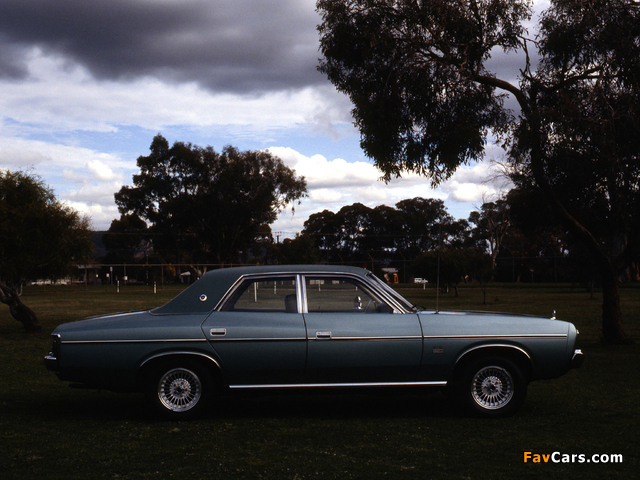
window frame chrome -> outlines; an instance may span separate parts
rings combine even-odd
[[[300,272],[288,271],[261,273],[251,273],[242,275],[237,279],[214,307],[213,311],[222,311],[226,304],[231,299],[238,288],[247,280],[253,281],[262,279],[269,280],[280,277],[294,277],[296,284],[297,305],[299,314],[309,314],[308,310],[306,286],[306,277],[321,278],[346,278],[354,280],[364,285],[371,290],[390,306],[395,314],[417,313],[406,308],[410,305],[407,300],[400,296],[406,303],[406,307],[394,297],[399,296],[395,291],[393,296],[384,288],[379,285],[382,281],[375,282],[369,279],[369,275],[374,275],[370,272],[365,276],[352,273],[328,270],[326,271],[306,271]]]

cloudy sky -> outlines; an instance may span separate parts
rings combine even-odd
[[[136,157],[148,154],[153,135],[160,133],[171,142],[183,141],[220,150],[230,144],[242,150],[269,149],[307,179],[310,194],[294,212],[284,212],[272,229],[293,237],[311,213],[360,202],[372,207],[419,196],[443,199],[451,215],[463,219],[487,197],[495,193],[497,185],[489,179],[490,161],[460,169],[451,180],[434,191],[423,177],[410,176],[385,184],[379,181],[380,174],[359,148],[359,134],[353,127],[348,98],[336,92],[328,80],[316,70],[319,55],[315,0],[110,0],[106,3],[83,0],[0,0],[0,169],[23,170],[39,175],[60,199],[91,217],[93,229],[107,229],[113,219],[120,217],[112,195],[137,172]],[[500,160],[501,150],[489,144],[486,158]]]

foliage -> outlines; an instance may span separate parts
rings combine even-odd
[[[640,258],[640,228],[637,221],[640,205],[640,5],[634,0],[553,0],[541,17],[538,37],[534,41],[525,37],[525,23],[531,19],[531,0],[436,0],[425,2],[387,0],[320,0],[317,4],[323,20],[320,26],[322,59],[319,68],[354,103],[353,115],[361,132],[361,146],[388,179],[409,170],[423,174],[436,183],[448,178],[457,167],[471,159],[482,159],[485,141],[491,133],[505,140],[517,179],[542,191],[545,200],[572,235],[586,246],[598,267],[606,293],[603,303],[603,331],[606,342],[625,342],[619,303],[618,278],[621,268]],[[519,86],[490,70],[490,57],[498,51],[523,53]],[[511,95],[520,108],[517,117],[504,106],[506,95]],[[536,71],[531,47],[540,55]]]
[[[108,251],[107,256],[105,260],[109,263],[134,263],[136,252],[145,240],[148,227],[145,221],[133,213],[128,215],[121,215],[120,219],[112,220],[109,230],[103,235],[102,240]]]
[[[279,264],[319,264],[322,260],[320,252],[315,245],[314,238],[310,236],[299,234],[293,239],[286,238],[282,243],[277,246],[278,250],[277,255]]]
[[[362,135],[361,146],[388,179],[405,171],[414,171],[425,175],[438,183],[448,178],[458,166],[472,159],[481,159],[488,130],[504,131],[512,118],[503,108],[503,95],[495,93],[496,80],[484,65],[495,47],[511,51],[519,46],[524,29],[520,22],[529,17],[529,2],[505,0],[463,2],[442,0],[420,2],[385,0],[374,2],[367,0],[321,0],[316,3],[324,21],[318,28],[321,35],[320,48],[324,56],[319,67],[338,89],[349,96],[354,106],[352,112]]]
[[[382,205],[372,208],[358,203],[343,207],[336,213],[327,210],[311,215],[305,223],[301,235],[312,237],[316,246],[326,255],[329,261],[368,261],[371,255],[389,259],[398,253],[407,258],[412,258],[425,250],[441,246],[456,246],[465,243],[468,231],[468,223],[463,220],[455,220],[448,213],[442,200],[418,198],[399,201],[394,208]]]
[[[475,225],[472,231],[473,238],[478,242],[478,247],[484,242],[484,247],[488,246],[494,268],[495,266],[496,258],[500,252],[501,247],[504,240],[511,227],[511,222],[509,204],[503,199],[499,199],[495,202],[485,202],[481,207],[480,212],[472,211],[469,217],[469,222]]]
[[[178,141],[170,148],[166,139],[158,134],[150,144],[151,155],[138,157],[137,163],[141,172],[133,176],[133,186],[125,186],[114,196],[122,214],[133,214],[149,222],[155,250],[168,259],[180,262],[203,263],[214,263],[232,262],[240,252],[251,248],[255,240],[264,236],[265,229],[287,205],[294,203],[306,194],[306,182],[285,165],[280,159],[262,151],[241,152],[229,145],[219,154],[210,147],[203,148]]]
[[[22,323],[29,332],[39,331],[40,327],[35,313],[23,304],[20,299],[23,288],[29,281],[41,279],[55,279],[70,275],[73,262],[81,262],[87,259],[91,252],[91,244],[89,240],[89,220],[81,216],[71,208],[57,201],[52,191],[41,182],[37,177],[21,172],[0,171],[0,301],[8,305],[13,317]]]

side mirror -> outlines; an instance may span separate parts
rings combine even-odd
[[[359,310],[363,309],[362,308],[362,301],[360,296],[356,296],[354,299],[354,309]]]

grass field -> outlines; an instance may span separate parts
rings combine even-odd
[[[487,420],[469,417],[454,409],[443,394],[397,390],[367,393],[308,395],[253,395],[221,399],[212,406],[211,414],[198,421],[174,423],[154,420],[140,395],[70,389],[44,368],[42,359],[49,349],[49,333],[61,323],[96,314],[158,306],[179,292],[168,287],[154,294],[149,287],[125,287],[118,294],[113,287],[37,287],[26,290],[23,300],[38,313],[45,333],[29,337],[1,304],[0,313],[0,364],[3,372],[0,393],[0,475],[2,479],[139,479],[150,478],[227,479],[421,478],[474,479],[530,478],[567,479],[638,478],[640,415],[640,345],[608,346],[600,344],[600,295],[592,301],[586,291],[565,286],[527,286],[495,286],[488,291],[488,305],[482,305],[482,292],[476,288],[461,288],[459,299],[445,293],[438,297],[439,308],[509,311],[551,316],[555,309],[558,318],[574,322],[581,333],[580,347],[587,353],[584,366],[558,379],[531,383],[525,407],[511,419]],[[622,299],[627,335],[640,342],[640,288],[622,288]],[[525,451],[534,454],[585,454],[585,463],[524,462]],[[432,309],[437,301],[434,289],[415,287],[399,289],[411,301]],[[586,463],[595,454],[622,454],[623,463]]]

